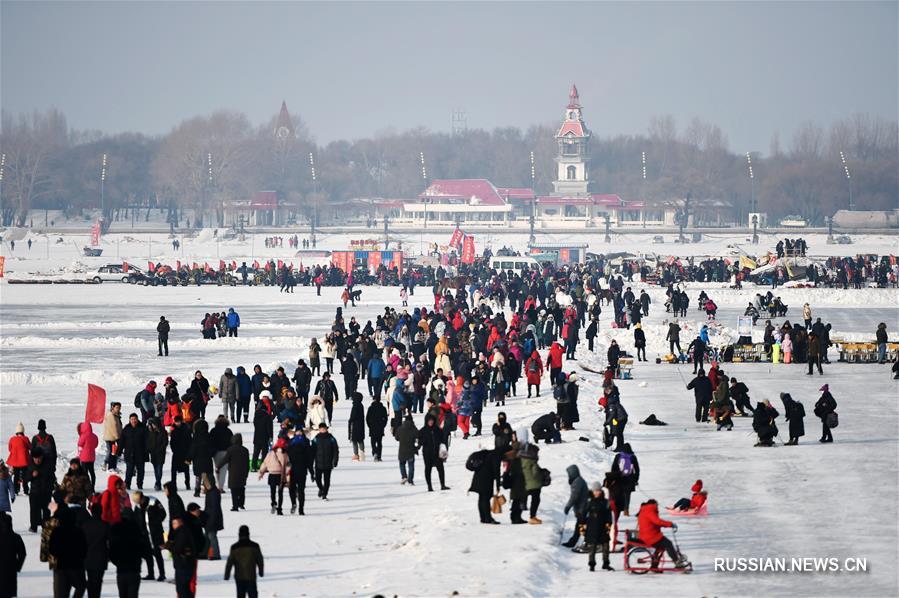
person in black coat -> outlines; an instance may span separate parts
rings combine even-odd
[[[803,405],[800,402],[793,400],[789,393],[781,393],[780,396],[784,406],[784,410],[785,420],[789,422],[789,431],[790,439],[785,445],[797,445],[800,437],[804,435],[804,421],[805,413]]]
[[[90,512],[91,516],[80,525],[85,536],[86,548],[84,564],[87,576],[87,591],[89,598],[100,598],[103,579],[109,560],[109,525],[101,519],[102,513],[102,507],[98,502],[91,506]]]
[[[200,399],[196,401],[198,414],[202,417],[205,417],[205,411],[209,398],[209,381],[203,376],[201,371],[197,369],[195,376],[190,385],[186,394],[190,394]]]
[[[478,508],[481,524],[500,524],[492,517],[490,500],[495,493],[499,493],[501,488],[500,469],[502,454],[500,450],[494,449],[485,451],[485,459],[479,468],[474,472],[469,490],[478,494]]]
[[[617,370],[621,352],[616,340],[612,340],[607,352],[607,356],[609,365],[613,370]]]
[[[703,366],[707,349],[707,345],[701,337],[697,336],[690,344],[688,347],[687,352],[689,355],[691,347],[693,350],[692,357],[694,369],[692,373],[697,374],[698,370],[703,369]]]
[[[358,366],[352,354],[347,353],[344,357],[341,363],[341,373],[344,377],[345,393],[345,397],[351,397],[356,390],[358,382],[359,370]]]
[[[833,439],[830,425],[832,416],[836,411],[837,403],[829,391],[829,385],[826,384],[819,389],[822,393],[821,397],[816,401],[814,409],[814,414],[822,420],[822,436],[818,442],[827,443],[833,442]]]
[[[35,534],[38,526],[43,526],[43,522],[50,517],[49,506],[55,482],[54,472],[50,470],[44,457],[42,449],[36,448],[31,451],[32,461],[25,472],[29,483],[30,531]]]
[[[120,522],[110,527],[110,560],[117,566],[117,584],[120,598],[139,598],[141,561],[152,556],[148,537],[142,533],[138,524],[135,520],[134,515],[125,513]]]
[[[291,514],[297,513],[301,516],[305,515],[304,509],[305,499],[306,478],[315,479],[314,470],[315,457],[311,444],[302,427],[293,432],[293,436],[289,439],[286,453],[290,464],[288,484],[288,490],[291,502]]]
[[[645,348],[646,346],[646,339],[645,334],[642,328],[642,324],[638,323],[635,327],[634,332],[634,344],[638,360],[639,361],[647,361]]]
[[[254,415],[253,424],[254,428],[252,462],[251,471],[258,471],[260,459],[264,458],[268,451],[273,438],[273,415],[266,401],[271,398],[269,391],[262,391],[261,395],[264,400],[259,401]]]
[[[221,462],[221,467],[228,466],[229,470],[228,482],[232,503],[231,511],[237,511],[245,508],[245,492],[250,466],[250,454],[248,449],[243,446],[241,433],[236,433],[231,438],[231,443]]]
[[[322,422],[319,425],[319,430],[316,436],[312,441],[312,447],[314,451],[315,473],[316,483],[319,489],[319,497],[326,500],[330,486],[330,479],[332,470],[337,467],[339,459],[339,448],[336,440],[328,431],[328,426]]]
[[[160,320],[157,326],[158,340],[158,356],[169,356],[168,339],[170,331],[170,325],[164,316],[160,316]]]
[[[220,550],[217,533],[224,528],[221,500],[221,493],[215,484],[210,474],[204,474],[202,477],[202,484],[205,496],[204,508],[203,512],[205,516],[204,529],[210,548],[209,560],[221,560]]]
[[[348,439],[352,443],[354,461],[364,460],[364,452],[365,448],[364,443],[366,422],[365,421],[365,410],[362,403],[363,397],[361,393],[355,391],[350,394],[352,405],[348,423]],[[352,360],[348,356],[347,361]]]
[[[387,409],[383,404],[377,395],[372,401],[368,408],[366,415],[366,423],[368,427],[372,454],[375,461],[380,462],[382,456],[383,440],[384,432],[389,420]]]
[[[333,412],[333,405],[339,398],[337,388],[329,373],[325,372],[317,384],[313,394],[319,396],[322,400],[328,415],[328,420],[332,422]]]
[[[178,472],[184,472],[185,489],[190,489],[190,481],[188,460],[192,438],[190,427],[184,423],[182,416],[176,416],[170,433],[169,444],[172,452],[171,467],[171,482],[175,485]]]
[[[755,412],[753,415],[753,429],[758,435],[759,441],[755,446],[767,447],[774,446],[773,439],[779,434],[774,420],[780,415],[770,404],[768,401],[757,403]]]
[[[514,432],[507,420],[507,416],[505,412],[499,412],[497,415],[497,422],[493,424],[492,429],[495,442],[495,448],[503,452],[507,451],[511,447],[513,434]]]
[[[82,529],[76,524],[74,510],[64,507],[57,510],[55,514],[58,524],[51,533],[48,544],[48,553],[56,559],[56,567],[53,572],[53,582],[54,596],[69,596],[70,590],[74,590],[75,596],[82,596],[86,589],[85,572],[85,561],[87,546],[85,535]]]
[[[124,451],[124,458],[126,465],[126,471],[125,484],[127,489],[131,489],[131,482],[136,470],[137,476],[137,489],[143,489],[143,485],[145,470],[145,464],[149,459],[148,445],[149,446],[147,429],[136,413],[130,413],[129,418],[129,424],[123,428],[120,442]]]
[[[292,379],[296,386],[296,391],[299,398],[302,399],[304,406],[308,406],[309,391],[311,386],[312,374],[310,369],[306,364],[304,360],[300,359],[298,362],[298,367],[296,368]]]
[[[559,428],[560,422],[559,416],[554,412],[550,412],[536,419],[531,428],[534,444],[537,444],[540,440],[544,440],[547,444],[552,443],[557,443],[561,442],[561,437]]]
[[[175,578],[176,594],[183,597],[194,596],[190,587],[197,563],[197,548],[191,528],[186,520],[189,516],[184,512],[178,517],[172,517],[172,530],[169,535],[167,546],[172,556],[173,566],[175,570]]]
[[[0,595],[4,598],[17,596],[17,577],[26,559],[27,554],[25,546],[21,536],[14,532],[11,517],[6,513],[0,512]]]
[[[610,536],[609,532],[613,522],[611,512],[603,493],[602,485],[596,481],[591,486],[591,496],[588,501],[585,510],[585,529],[584,533],[585,543],[589,548],[589,558],[588,563],[590,571],[594,571],[596,563],[595,555],[598,549],[602,550],[603,560],[603,570],[613,570],[609,562],[609,544]]]
[[[613,462],[611,473],[616,481],[618,486],[617,490],[621,498],[619,506],[618,504],[619,511],[624,512],[625,516],[629,516],[629,506],[631,495],[639,484],[640,470],[639,462],[629,443],[624,443],[621,450],[616,456]]]
[[[445,485],[445,475],[443,463],[443,459],[440,454],[440,447],[445,444],[446,439],[443,430],[437,426],[437,418],[430,413],[425,416],[425,425],[419,430],[418,437],[418,442],[425,465],[425,476],[429,492],[433,490],[431,479],[431,475],[432,469],[436,467],[440,482],[441,490],[447,490],[450,488]]]
[[[186,511],[184,503],[182,499],[177,492],[177,486],[175,482],[169,482],[164,485],[164,493],[167,498],[167,509],[170,523],[169,532],[169,541],[171,541],[171,535],[173,528],[172,524],[175,519],[186,517]]]
[[[693,389],[696,407],[695,410],[695,418],[696,422],[707,422],[709,408],[712,398],[713,391],[711,382],[705,374],[703,369],[699,368],[697,375],[687,386],[688,390]]]
[[[213,451],[208,429],[208,423],[201,419],[194,423],[193,437],[191,443],[188,459],[192,464],[193,473],[195,477],[195,489],[194,496],[199,498],[201,486],[201,478],[204,473],[213,476]]]

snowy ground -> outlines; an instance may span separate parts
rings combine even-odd
[[[499,409],[489,406],[484,414],[486,437],[452,441],[447,473],[450,492],[427,494],[419,459],[415,487],[401,486],[393,438],[385,439],[384,462],[351,463],[346,426],[350,406],[343,400],[336,405],[334,433],[343,447],[329,502],[321,503],[310,488],[305,518],[268,515],[268,485],[251,478],[245,513],[225,512],[226,529],[219,536],[224,551],[236,539],[237,526],[246,522],[266,555],[267,573],[260,586],[262,596],[447,595],[455,591],[467,596],[724,595],[897,596],[897,489],[899,482],[897,383],[889,379],[889,366],[835,364],[825,367],[825,376],[806,377],[803,365],[733,364],[724,369],[747,383],[753,402],[767,398],[780,409],[779,392],[787,391],[806,405],[806,436],[798,447],[755,448],[749,419],[738,419],[732,433],[693,423],[693,394],[685,390],[691,366],[655,365],[654,358],[668,351],[663,335],[667,327],[660,291],[652,289],[653,305],[646,326],[650,364],[635,367],[635,380],[619,383],[631,420],[626,435],[640,459],[642,475],[635,503],[652,496],[667,505],[688,494],[694,479],[703,478],[710,493],[710,517],[680,521],[679,542],[696,567],[693,575],[632,576],[622,572],[622,555],[612,556],[613,573],[588,573],[585,556],[558,547],[568,493],[564,467],[576,462],[587,481],[601,480],[614,455],[601,447],[598,376],[571,362],[565,367],[582,375],[579,430],[563,434],[565,444],[541,448],[541,463],[553,472],[553,485],[543,491],[542,526],[510,526],[505,512],[498,527],[478,525],[475,496],[465,494],[471,479],[463,464],[469,452],[492,443],[489,429]],[[129,412],[135,393],[151,378],[159,381],[172,374],[183,386],[197,368],[215,384],[225,367],[262,365],[267,372],[282,364],[290,372],[310,341],[326,333],[338,301],[338,289],[324,289],[321,299],[302,287],[291,297],[266,288],[147,288],[116,284],[80,287],[3,285],[0,290],[0,437],[7,438],[19,420],[33,433],[38,418],[45,418],[65,455],[75,447],[74,425],[82,418],[88,381],[100,385]],[[886,321],[893,336],[899,328],[896,291],[783,290],[784,302],[798,307],[805,301],[834,328],[834,337],[872,338],[877,322]],[[715,557],[867,557],[868,573],[715,573]],[[29,556],[19,583],[21,596],[49,596],[52,578],[38,558],[38,537],[27,532],[27,500],[15,503],[15,529],[25,536]],[[832,445],[817,444],[818,420],[810,414],[821,382],[828,382],[838,402],[841,422]],[[206,311],[234,306],[242,316],[240,339],[201,340],[197,324]],[[735,334],[736,317],[753,291],[709,290],[720,306],[721,338]],[[546,389],[541,400],[523,400],[520,391],[504,408],[514,428],[554,408]],[[610,338],[632,347],[632,332],[610,329],[609,314],[604,311],[596,357],[580,347],[577,361],[595,370]],[[399,301],[397,289],[364,289],[362,306],[347,311],[363,321]],[[200,562],[199,596],[231,596],[233,585],[222,581],[223,563]],[[171,358],[156,357],[155,324],[162,313],[172,321]],[[172,585],[143,582],[141,596],[172,596]],[[635,425],[651,413],[670,424],[667,428]],[[45,268],[48,263],[37,256],[16,265]],[[686,326],[695,331],[702,315],[691,309]],[[420,289],[410,306],[428,304],[427,289]],[[106,575],[105,596],[114,591],[113,574]],[[249,438],[251,424],[232,426]],[[573,523],[569,518],[563,534],[570,535]],[[74,252],[57,261],[70,264]]]

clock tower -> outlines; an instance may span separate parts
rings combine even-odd
[[[582,111],[576,86],[572,85],[569,96],[569,102],[565,110],[564,120],[556,137],[559,147],[557,156],[555,160],[557,164],[557,174],[552,195],[559,197],[588,197],[590,183],[587,171],[587,161],[589,153],[588,145],[591,134],[583,122]]]

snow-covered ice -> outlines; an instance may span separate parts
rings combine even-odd
[[[710,595],[899,596],[897,533],[899,474],[899,390],[886,365],[830,364],[822,376],[806,377],[804,365],[726,364],[724,370],[748,384],[752,402],[768,399],[782,412],[779,393],[785,391],[806,405],[806,434],[798,447],[755,448],[749,418],[736,418],[732,433],[693,422],[693,394],[685,389],[691,366],[655,365],[654,358],[667,352],[662,290],[651,288],[653,304],[645,327],[650,363],[634,366],[635,379],[618,383],[631,420],[625,434],[640,459],[642,478],[634,502],[654,496],[663,506],[687,495],[694,480],[701,477],[710,493],[710,517],[679,521],[678,541],[693,563],[694,573],[636,576],[625,574],[620,553],[611,558],[615,573],[589,573],[585,556],[560,547],[560,533],[571,534],[573,521],[560,510],[568,496],[565,467],[575,462],[588,482],[601,480],[614,455],[602,448],[599,375],[594,374],[612,337],[629,350],[633,332],[611,329],[607,310],[602,315],[596,356],[579,345],[578,364],[565,362],[581,376],[579,429],[563,433],[564,444],[540,448],[541,464],[553,472],[553,484],[544,490],[540,511],[543,526],[511,526],[506,511],[499,527],[478,524],[475,495],[466,494],[471,474],[463,468],[467,455],[480,446],[493,446],[489,429],[500,409],[488,405],[484,412],[485,437],[452,440],[447,470],[448,492],[428,494],[424,485],[401,486],[394,439],[385,438],[384,462],[351,462],[347,436],[348,402],[335,405],[335,434],[343,451],[328,503],[317,500],[309,488],[305,518],[269,515],[267,484],[251,476],[245,513],[225,512],[225,530],[219,535],[223,551],[236,539],[237,526],[246,522],[266,555],[266,574],[259,584],[261,596],[388,595],[593,596]],[[44,418],[65,456],[75,448],[74,424],[82,419],[88,381],[103,386],[128,414],[134,394],[151,378],[159,381],[172,374],[183,385],[198,368],[215,384],[225,367],[262,365],[269,372],[281,364],[290,372],[313,336],[321,338],[330,326],[340,289],[325,288],[321,299],[306,287],[289,296],[269,288],[148,288],[117,284],[90,286],[10,286],[2,282],[0,294],[0,438],[8,438],[19,420],[34,434],[37,418]],[[872,339],[877,322],[886,321],[893,338],[899,330],[896,290],[848,291],[781,289],[793,319],[804,301],[834,326],[833,337]],[[866,557],[868,573],[715,573],[715,557]],[[27,501],[21,496],[14,506],[15,528],[25,539],[29,555],[19,582],[20,596],[48,596],[52,577],[38,557],[38,536],[27,533]],[[811,409],[823,381],[828,383],[839,404],[840,422],[832,446],[817,443],[819,425]],[[242,317],[240,339],[201,340],[198,323],[205,312],[234,306]],[[755,290],[734,291],[705,285],[718,304],[721,338],[735,334],[737,316]],[[520,392],[503,409],[516,429],[555,407],[547,391],[540,399],[525,400]],[[364,288],[361,306],[346,311],[364,322],[389,305],[399,307],[398,288]],[[199,562],[199,596],[232,596],[234,583],[222,581],[223,562]],[[169,359],[156,357],[155,324],[160,314],[172,321]],[[172,596],[175,588],[167,583],[142,582],[141,596]],[[37,257],[7,263],[7,269],[47,267],[48,261]],[[667,428],[636,425],[651,413],[670,424]],[[429,289],[418,289],[409,306],[430,305]],[[705,316],[691,307],[686,324],[695,332]],[[114,592],[114,572],[107,571],[104,596]],[[251,423],[231,426],[248,437]],[[56,263],[60,266],[75,260],[74,250]],[[415,476],[423,482],[423,463],[418,459]],[[219,410],[218,399],[210,403],[210,414]],[[630,528],[634,517],[621,520]]]

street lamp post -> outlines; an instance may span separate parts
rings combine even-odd
[[[532,185],[532,192],[535,194],[531,201],[529,220],[529,230],[530,228],[529,244],[532,245],[536,242],[535,231],[536,209],[536,187],[535,180],[536,176],[535,161],[535,156],[533,150],[530,153],[530,169]]]
[[[753,232],[752,241],[753,244],[758,244],[757,226],[758,224],[758,214],[753,213],[751,220],[753,228]]]
[[[6,157],[6,153],[2,153],[0,156],[0,225],[2,225],[6,222],[3,214],[2,193],[2,184],[4,177]]]
[[[107,171],[107,155],[105,152],[102,156],[100,174],[100,204],[101,212],[100,216],[101,224],[104,219],[105,211],[105,182]]]
[[[751,194],[749,208],[750,206],[750,212],[757,212],[756,200],[754,193],[754,175],[753,166],[751,160],[751,153],[747,152],[746,154],[748,173],[750,181],[750,188]]]
[[[647,168],[646,165],[646,152],[642,150],[641,154],[642,174],[642,182],[641,187],[643,199],[642,220],[644,230],[646,226],[646,219],[647,201],[645,189],[646,189]]]
[[[827,216],[825,220],[828,227],[828,231],[827,244],[834,244],[833,233],[833,217]]]
[[[840,150],[840,155],[843,168],[846,179],[848,184],[849,198],[849,209],[851,212],[854,208],[851,175],[844,152]]]
[[[311,223],[311,241],[314,249],[316,245],[316,235],[317,213],[317,180],[313,152],[309,152],[309,159],[310,171],[313,184],[313,215]]]
[[[423,181],[427,186],[427,173],[424,155],[423,152],[420,153],[421,172]],[[427,229],[428,225],[428,211],[427,213],[428,200],[426,197],[423,201],[424,209],[424,228]]]
[[[605,214],[605,243],[611,243],[610,219],[610,215],[608,211]]]

